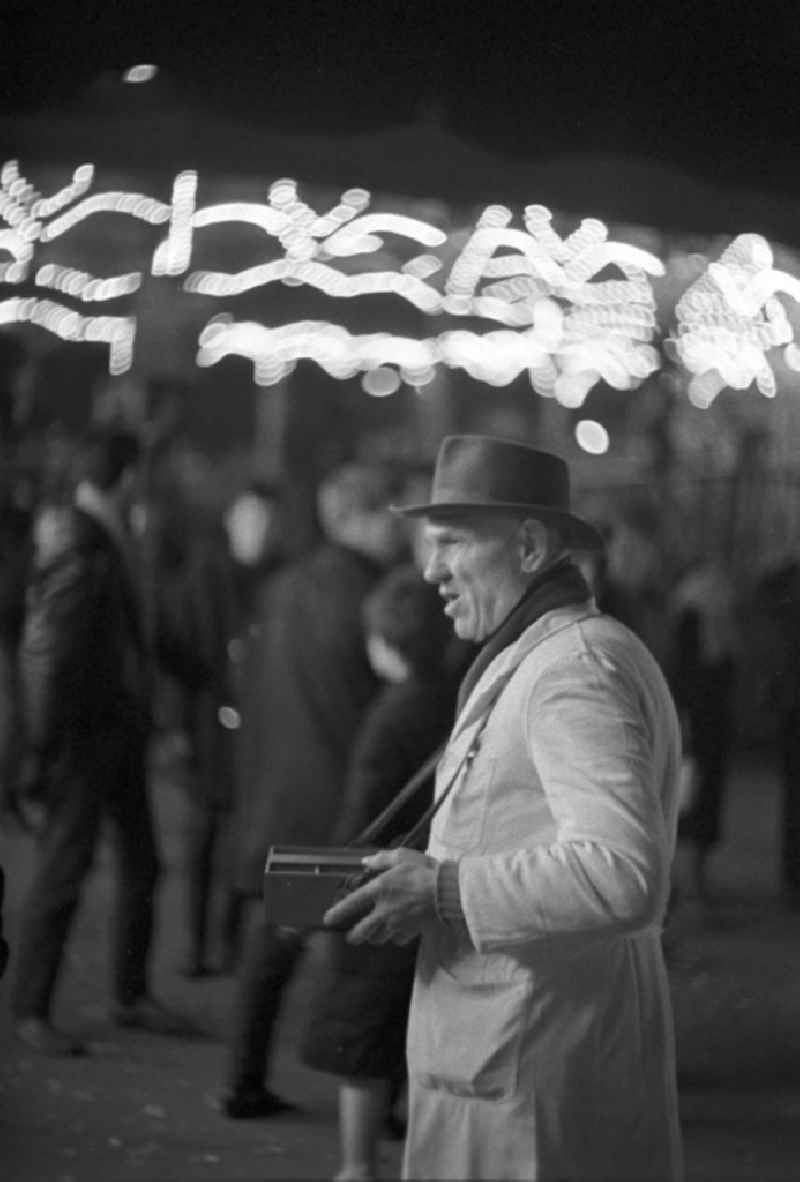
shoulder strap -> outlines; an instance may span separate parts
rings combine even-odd
[[[443,742],[423,763],[393,799],[372,822],[367,825],[348,845],[364,845],[373,842],[377,835],[424,785],[434,773],[447,744]]]
[[[434,772],[447,745],[446,741],[435,750],[414,774],[384,810],[348,844],[359,845],[374,843],[376,836],[400,810],[423,786]],[[443,792],[432,803],[410,831],[390,842],[390,846],[413,848],[423,835],[428,825],[453,788],[461,772],[469,767],[477,753],[482,735],[494,707],[508,681],[504,680],[482,719],[465,754],[459,762]]]

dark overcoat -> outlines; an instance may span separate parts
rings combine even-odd
[[[340,812],[350,746],[378,684],[366,657],[361,614],[362,603],[383,573],[378,565],[355,551],[328,542],[283,569],[263,587],[254,604],[253,624],[247,641],[241,685],[242,724],[239,757],[239,806],[236,826],[238,887],[249,894],[260,895],[267,852],[270,844],[329,844]]]
[[[326,970],[313,1005],[300,1052],[306,1065],[340,1076],[396,1079],[404,1074],[406,1025],[418,945],[350,946],[333,935]],[[354,746],[342,815],[334,837],[337,842],[349,842],[387,806],[433,751],[445,740],[452,723],[457,684],[455,680],[414,678],[384,688],[369,710]],[[434,775],[378,835],[378,844],[386,845],[401,837],[422,817],[432,798]]]
[[[176,679],[182,691],[183,724],[189,742],[192,791],[200,805],[212,810],[227,811],[233,807],[235,778],[235,706],[237,697],[229,648],[239,629],[239,615],[233,569],[221,544],[214,538],[199,538],[192,543],[181,566],[160,584],[158,602],[158,655],[166,671]]]
[[[108,531],[79,507],[62,510],[59,539],[51,552],[39,557],[28,592],[28,603],[20,654],[20,669],[25,715],[26,739],[47,764],[65,754],[90,763],[95,755],[97,734],[107,729],[118,729],[144,736],[151,725],[151,684],[149,656],[138,597],[130,568]]]

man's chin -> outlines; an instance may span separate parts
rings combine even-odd
[[[455,618],[452,622],[455,635],[461,640],[470,641],[474,640],[473,630],[466,621]]]

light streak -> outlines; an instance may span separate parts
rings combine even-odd
[[[96,302],[110,300],[137,291],[141,285],[142,279],[141,271],[101,279],[75,269],[54,264],[46,264],[37,271],[35,278],[36,286],[47,287],[86,302]]]
[[[688,388],[689,398],[695,406],[708,407],[725,387],[744,391],[753,383],[766,398],[774,398],[776,391],[775,375],[767,358],[768,350],[785,345],[784,359],[791,369],[797,359],[793,330],[777,293],[787,295],[800,303],[800,281],[785,272],[773,269],[773,255],[768,243],[760,235],[746,234],[736,238],[731,244],[682,295],[675,308],[677,334],[672,343],[681,362],[692,375]]]
[[[138,193],[117,191],[110,191],[85,198],[65,214],[44,226],[41,235],[41,242],[50,241],[65,233],[79,222],[90,216],[100,213],[111,213],[124,214],[155,225],[168,222],[171,212],[171,207],[165,203]]]
[[[14,297],[0,302],[0,324],[30,323],[41,327],[66,341],[102,342],[109,344],[109,369],[112,374],[120,374],[127,371],[132,363],[136,324],[134,317],[110,316],[86,316],[55,302],[34,297]]]
[[[650,277],[664,275],[664,266],[654,254],[628,243],[611,241],[605,223],[588,217],[564,238],[555,231],[548,207],[532,203],[523,210],[524,229],[515,228],[513,210],[500,204],[485,207],[470,233],[454,233],[449,244],[464,243],[448,270],[433,251],[449,242],[445,231],[428,221],[390,212],[370,212],[371,194],[362,188],[347,189],[325,213],[299,198],[297,181],[282,177],[268,186],[264,201],[228,201],[197,208],[198,173],[188,169],[176,175],[169,204],[137,192],[111,191],[88,195],[95,178],[93,164],[79,165],[66,185],[48,197],[38,192],[12,159],[0,169],[0,250],[10,257],[0,263],[0,282],[17,285],[28,277],[38,242],[51,243],[94,214],[116,213],[168,229],[149,260],[153,275],[180,277],[186,292],[224,299],[277,282],[310,287],[335,300],[390,293],[428,315],[481,319],[497,326],[484,333],[451,330],[418,341],[383,332],[358,336],[328,322],[302,322],[273,330],[267,326],[209,323],[200,341],[200,363],[214,364],[220,348],[250,357],[259,383],[280,380],[303,358],[313,359],[337,377],[365,374],[365,382],[389,385],[400,379],[419,386],[432,379],[438,365],[460,367],[491,385],[504,385],[524,370],[539,394],[578,406],[597,380],[631,390],[659,366],[659,356],[652,344],[658,321]],[[800,279],[774,267],[770,245],[757,234],[740,235],[683,294],[676,306],[676,355],[690,373],[689,397],[706,406],[725,385],[742,390],[753,381],[768,398],[775,394],[776,380],[766,354],[781,346],[787,367],[800,373],[800,352],[782,300],[788,297],[800,304]],[[3,304],[3,316],[34,322],[70,340],[107,339],[113,366],[129,365],[135,334],[135,317],[85,317],[50,300],[26,298],[20,305]],[[228,223],[250,224],[261,231],[282,256],[259,261],[238,272],[190,271],[195,232]],[[49,259],[35,269],[35,285],[90,304],[131,295],[142,286],[141,270],[103,278]],[[379,253],[360,271],[360,257]],[[597,279],[613,266],[621,275]],[[156,68],[136,66],[142,77]]]

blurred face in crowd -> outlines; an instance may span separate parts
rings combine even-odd
[[[360,539],[361,548],[378,561],[387,566],[399,561],[405,554],[407,547],[407,535],[404,522],[385,506],[374,510],[367,511],[360,515],[353,535]]]
[[[371,631],[366,638],[366,644],[368,657],[371,667],[377,676],[392,684],[397,684],[407,680],[410,672],[408,663],[394,647],[388,644],[380,634]]]
[[[254,492],[245,492],[238,497],[229,510],[225,519],[230,551],[236,561],[246,566],[254,566],[265,558],[276,542],[278,531],[278,512],[275,504]]]
[[[547,556],[547,530],[538,522],[518,520],[486,513],[461,519],[428,521],[425,533],[427,557],[424,573],[425,580],[437,585],[457,636],[465,640],[481,642],[497,629],[525,593],[532,574],[542,566]]]

